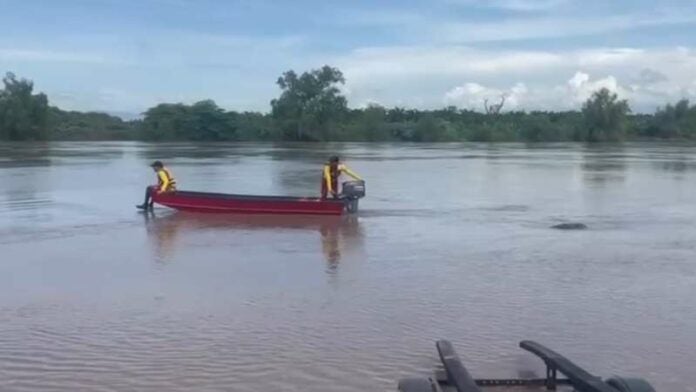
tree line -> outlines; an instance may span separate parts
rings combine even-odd
[[[490,106],[485,102],[486,112],[459,109],[452,106],[436,110],[422,110],[372,105],[362,109],[349,109],[347,100],[338,87],[346,81],[340,70],[325,66],[299,74],[289,70],[277,79],[280,95],[271,101],[269,113],[232,111],[221,108],[211,99],[192,104],[166,103],[149,108],[140,120],[125,121],[118,117],[102,113],[66,111],[50,106],[46,94],[33,92],[33,82],[8,73],[3,80],[4,87],[0,91],[0,140],[134,140],[157,141],[369,141],[442,142],[465,141],[494,142],[544,142],[577,141],[596,142],[647,139],[696,139],[696,106],[685,100],[660,108],[653,114],[632,114],[628,103],[606,89],[597,90],[578,111],[504,111],[504,101]]]

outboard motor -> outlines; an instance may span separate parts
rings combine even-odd
[[[354,213],[358,211],[358,203],[359,199],[364,197],[366,193],[365,181],[361,180],[354,181],[347,181],[342,184],[342,190],[341,197],[346,203],[346,210],[350,213]]]

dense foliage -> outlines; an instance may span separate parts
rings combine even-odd
[[[584,124],[580,138],[591,142],[602,141],[618,141],[623,139],[628,125],[628,116],[630,109],[626,100],[619,100],[617,94],[611,93],[608,89],[604,88],[593,94],[591,98],[583,105],[582,110]]]
[[[206,100],[191,105],[177,104],[160,104],[146,111],[142,127],[142,136],[148,140],[233,140],[235,136],[235,129],[230,120],[230,115],[220,108],[212,101]]]
[[[50,139],[57,140],[129,140],[136,139],[139,135],[137,131],[138,122],[127,122],[118,117],[103,113],[91,112],[64,111],[54,107],[51,107],[48,112],[48,125],[50,129]]]
[[[45,94],[33,94],[33,83],[25,79],[18,80],[13,73],[7,73],[3,80],[4,87],[0,92],[0,140],[40,140],[48,138],[48,100]]]
[[[421,142],[476,141],[488,142],[507,141],[538,142],[573,141],[597,142],[642,139],[696,139],[696,108],[686,100],[661,108],[654,114],[631,114],[628,103],[606,89],[595,92],[579,111],[550,112],[495,111],[480,112],[449,107],[437,110],[421,110],[371,105],[363,109],[349,109],[339,87],[346,81],[340,70],[327,66],[298,75],[293,71],[286,71],[277,81],[281,91],[279,97],[271,101],[271,113],[227,111],[209,99],[192,104],[174,103],[160,104],[147,110],[142,120],[128,121],[103,113],[68,112],[49,106],[45,94],[33,94],[33,83],[9,74],[3,79],[4,87],[0,92],[0,140],[129,140],[174,141],[396,141]]]
[[[282,92],[280,97],[271,101],[272,115],[275,120],[283,138],[293,140],[309,140],[314,141],[332,139],[333,131],[337,125],[341,123],[347,110],[347,99],[341,95],[337,85],[346,82],[340,70],[325,65],[320,69],[306,72],[299,76],[292,70],[286,72],[276,81]]]

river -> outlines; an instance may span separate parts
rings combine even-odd
[[[287,144],[152,144],[111,142],[91,143],[0,144],[0,391],[47,391],[394,391],[399,377],[427,375],[437,367],[435,339],[451,339],[475,377],[510,377],[531,371],[543,374],[541,363],[517,348],[518,341],[531,338],[559,351],[598,375],[636,375],[649,379],[660,391],[696,391],[696,150],[696,146],[633,144],[605,146],[492,144]],[[181,189],[257,194],[316,195],[322,162],[333,152],[342,155],[350,167],[366,178],[368,194],[357,217],[340,219],[264,216],[217,216],[178,214],[160,207],[151,216],[138,213],[133,206],[142,201],[144,187],[155,180],[148,163],[159,158],[173,170]],[[584,222],[588,231],[561,231],[548,228],[561,222]]]

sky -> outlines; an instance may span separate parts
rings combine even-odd
[[[592,92],[605,86],[629,101],[634,112],[648,112],[682,98],[696,100],[696,1],[598,0],[347,0],[343,1],[325,0],[64,0],[60,1],[0,0],[0,72],[13,71],[17,76],[33,80],[37,91],[46,92],[52,104],[67,110],[100,111],[132,117],[161,102],[193,102],[213,98],[224,109],[270,111],[270,101],[281,92],[275,82],[283,72],[291,69],[300,72],[327,65],[338,67],[344,74],[347,82],[341,88],[352,108],[373,104],[429,109],[453,105],[463,109],[483,110],[483,102],[507,97],[504,110],[562,110],[579,108]]]

